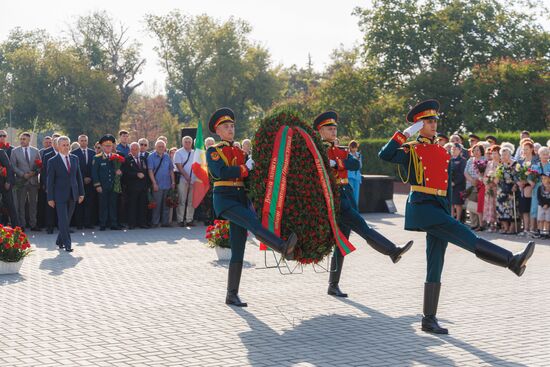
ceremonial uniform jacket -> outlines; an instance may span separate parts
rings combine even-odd
[[[104,153],[100,153],[94,157],[93,161],[92,170],[92,178],[94,187],[98,187],[101,186],[103,190],[112,190],[114,185],[115,177],[115,169],[114,164]]]
[[[323,142],[327,149],[327,155],[329,159],[336,162],[336,166],[331,169],[336,179],[336,182],[339,188],[341,205],[340,206],[341,210],[346,210],[350,208],[356,208],[355,200],[353,196],[353,191],[348,180],[348,170],[354,171],[360,169],[360,162],[354,158],[345,150],[329,142]]]
[[[405,217],[405,229],[418,231],[434,225],[445,223],[448,215],[450,215],[451,191],[451,171],[450,156],[447,151],[433,140],[419,136],[417,140],[406,143],[406,136],[397,131],[386,145],[379,151],[379,157],[386,161],[398,164],[399,173],[403,182],[411,183],[411,191],[407,199]]]
[[[208,148],[206,155],[209,173],[213,183],[213,199],[215,212],[219,215],[224,211],[238,205],[247,205],[248,202],[244,188],[244,180],[248,175],[249,172],[245,164],[245,155],[242,149],[233,146],[232,142],[224,141]]]

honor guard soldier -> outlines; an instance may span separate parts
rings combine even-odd
[[[412,108],[407,116],[407,122],[413,124],[402,133],[397,131],[379,153],[379,157],[386,161],[398,164],[399,173],[403,181],[411,183],[411,191],[407,199],[405,217],[405,230],[426,232],[427,275],[424,290],[424,300],[422,326],[423,331],[446,335],[449,331],[439,325],[436,315],[441,285],[441,276],[448,241],[471,252],[484,261],[510,269],[519,277],[523,274],[528,260],[534,252],[534,242],[529,242],[524,251],[514,255],[509,251],[477,236],[470,228],[453,218],[450,211],[451,185],[451,168],[449,152],[435,142],[438,120],[439,102],[435,100],[427,100]],[[420,136],[414,141],[406,142],[408,138],[418,132]]]
[[[256,215],[250,208],[250,204],[244,188],[244,181],[247,177],[254,164],[252,160],[244,161],[245,154],[241,149],[233,145],[235,130],[235,120],[233,111],[228,108],[220,108],[212,115],[209,122],[209,130],[219,136],[223,141],[208,148],[206,155],[209,173],[213,183],[213,202],[216,215],[229,221],[230,230],[231,258],[229,268],[226,304],[244,307],[248,305],[241,301],[238,295],[239,285],[241,276],[246,239],[248,230],[254,234],[256,238],[275,251],[280,253],[288,260],[292,260],[297,238],[293,232],[286,241],[282,239],[262,226]]]
[[[102,137],[99,141],[103,151],[95,156],[93,160],[92,171],[92,178],[94,187],[98,193],[99,199],[99,216],[100,230],[104,231],[109,222],[112,230],[120,230],[117,220],[117,193],[114,192],[115,175],[123,173],[118,170],[117,171],[111,158],[113,148],[115,143],[115,139],[113,135],[107,134]]]
[[[314,130],[318,131],[327,149],[328,158],[340,192],[340,212],[338,224],[344,235],[348,238],[352,230],[366,240],[369,245],[377,251],[390,257],[393,263],[397,263],[405,252],[411,248],[413,241],[409,241],[405,246],[399,247],[381,234],[369,226],[359,213],[352,189],[348,181],[348,170],[358,170],[360,164],[358,160],[351,157],[347,151],[335,145],[337,137],[337,126],[338,114],[333,111],[328,111],[316,117],[313,124]],[[329,280],[328,294],[339,297],[348,297],[339,289],[339,284],[344,258],[337,248],[335,249],[331,262],[331,270]]]

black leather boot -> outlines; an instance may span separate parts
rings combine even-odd
[[[243,262],[237,263],[230,263],[229,265],[228,280],[226,300],[225,303],[229,305],[233,305],[239,307],[247,307],[247,303],[241,301],[238,295],[240,281],[242,270]]]
[[[439,298],[441,283],[437,283],[427,282],[424,289],[424,297],[422,325],[422,331],[438,334],[448,334],[448,329],[441,327],[438,323],[436,316]]]
[[[393,263],[397,263],[406,252],[411,248],[413,244],[412,240],[406,243],[403,247],[399,247],[382,235],[382,234],[371,228],[369,232],[365,234],[365,239],[369,245],[379,252],[390,257]]]
[[[342,292],[339,287],[339,282],[342,270],[344,258],[343,256],[333,256],[331,260],[330,272],[329,279],[329,285],[327,293],[332,296],[341,297],[345,298],[348,297],[347,293]]]
[[[525,272],[527,262],[534,252],[535,243],[531,241],[528,243],[524,251],[519,253],[515,254],[482,238],[479,238],[476,243],[475,253],[478,258],[495,265],[508,268],[518,276],[520,276]]]
[[[262,227],[255,235],[260,241],[268,246],[273,250],[283,255],[286,260],[293,260],[295,247],[298,239],[296,233],[291,233],[287,240],[285,241],[280,238],[272,232]]]

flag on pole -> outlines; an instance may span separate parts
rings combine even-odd
[[[194,183],[192,204],[194,208],[197,208],[210,188],[206,158],[206,151],[203,137],[202,124],[199,119],[195,143],[194,158],[192,166],[192,171],[196,179]]]

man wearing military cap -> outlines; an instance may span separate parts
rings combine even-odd
[[[107,134],[102,137],[99,141],[102,148],[102,152],[96,155],[93,160],[92,171],[92,178],[94,187],[98,193],[99,199],[99,218],[100,230],[104,231],[109,224],[112,230],[117,230],[121,229],[118,224],[117,219],[117,193],[114,192],[114,184],[116,175],[122,175],[121,170],[116,170],[113,162],[111,159],[113,148],[115,143],[115,139],[113,135]]]
[[[423,331],[446,335],[449,331],[439,325],[436,315],[441,285],[441,276],[447,243],[451,242],[473,253],[479,258],[487,262],[510,269],[519,277],[525,270],[527,262],[534,252],[534,242],[529,242],[524,251],[514,255],[509,251],[477,236],[471,229],[453,218],[450,212],[451,182],[451,172],[450,157],[446,150],[435,143],[438,117],[439,103],[435,100],[427,100],[413,107],[407,115],[407,121],[412,124],[402,133],[398,130],[379,153],[379,157],[386,161],[398,164],[399,173],[403,172],[402,181],[411,183],[411,191],[407,200],[405,216],[405,230],[426,232],[427,275],[424,290],[424,304],[422,324]],[[419,136],[415,141],[407,142],[408,138],[418,132]]]
[[[256,215],[250,208],[250,204],[244,188],[244,180],[248,177],[249,171],[253,169],[254,162],[250,159],[245,162],[245,153],[239,148],[234,146],[235,120],[233,111],[228,108],[220,108],[212,115],[209,122],[209,130],[219,136],[223,141],[208,148],[206,155],[209,173],[213,182],[213,202],[216,215],[230,221],[230,241],[232,254],[229,267],[226,304],[244,307],[248,305],[241,301],[238,294],[243,262],[246,239],[248,230],[254,234],[258,240],[280,253],[288,260],[292,260],[297,238],[296,234],[292,233],[287,240],[283,240],[272,232],[262,226]]]
[[[369,245],[377,251],[390,257],[393,262],[397,263],[405,252],[411,248],[413,241],[409,241],[405,246],[399,247],[381,234],[370,227],[359,213],[352,189],[348,181],[348,170],[359,170],[359,161],[351,156],[347,151],[336,146],[338,114],[334,111],[327,111],[316,117],[313,124],[314,130],[318,131],[326,147],[330,165],[338,186],[340,195],[340,213],[337,224],[348,239],[352,230],[366,240]],[[342,270],[344,258],[338,249],[335,249],[331,262],[331,269],[329,280],[328,294],[339,297],[347,297],[346,293],[342,292],[339,287],[339,282]]]

